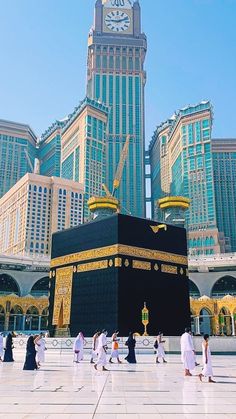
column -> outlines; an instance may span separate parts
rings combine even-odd
[[[196,334],[199,335],[200,335],[200,318],[198,315],[196,318]]]
[[[231,315],[232,330],[232,336],[235,336],[235,324],[234,315]]]
[[[9,313],[6,313],[5,318],[4,331],[8,331],[9,329]]]
[[[15,332],[16,328],[16,314],[14,317],[14,325],[13,329]]]
[[[22,328],[23,332],[25,329],[25,327],[26,315],[23,315]]]
[[[219,321],[219,317],[220,316],[216,315],[214,317],[214,333],[216,336],[220,335],[220,328]]]
[[[38,321],[38,329],[40,332],[41,328],[41,325],[42,317],[40,314]]]
[[[231,327],[231,316],[227,316],[225,320],[226,326],[226,332],[227,336],[230,336],[232,332]]]

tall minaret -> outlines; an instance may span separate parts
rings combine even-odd
[[[144,70],[144,64],[147,47],[146,35],[141,32],[141,9],[138,1],[124,0],[97,0],[95,6],[95,14],[94,25],[89,34],[88,45],[87,90],[87,96],[102,102],[109,106],[110,111],[108,120],[107,141],[107,185],[111,190],[114,176],[127,135],[131,135],[128,158],[124,168],[123,178],[117,196],[120,202],[122,212],[141,217],[145,216],[145,128],[144,101],[144,90],[146,79],[146,74]]]

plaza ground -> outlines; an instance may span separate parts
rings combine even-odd
[[[16,350],[15,355],[15,364],[0,364],[0,419],[6,418],[59,419],[77,418],[82,419],[159,419],[202,418],[223,419],[236,418],[236,356],[214,356],[213,361],[215,377],[217,384],[200,383],[198,377],[183,377],[183,370],[179,355],[173,355],[167,356],[168,364],[154,364],[154,355],[138,355],[138,365],[130,365],[125,362],[121,365],[113,364],[108,366],[110,372],[96,372],[89,362],[89,357],[86,353],[84,362],[74,365],[72,361],[73,355],[71,350],[60,355],[60,351],[47,351],[45,365],[38,371],[23,371],[24,351]],[[201,371],[199,366],[196,373]]]

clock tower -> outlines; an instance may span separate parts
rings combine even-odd
[[[146,79],[146,74],[144,70],[144,64],[147,46],[146,36],[141,31],[141,11],[139,1],[127,0],[97,0],[95,6],[95,16],[94,25],[89,33],[88,44],[87,87],[87,95],[91,98],[106,104],[109,108],[106,155],[106,173],[107,185],[111,191],[114,177],[119,160],[127,135],[130,135],[129,151],[117,197],[120,201],[122,212],[141,217],[145,217],[145,139],[144,90]]]

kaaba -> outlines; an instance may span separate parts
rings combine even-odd
[[[161,225],[157,222],[116,213],[103,218],[98,218],[91,222],[77,227],[53,234],[52,241],[52,254],[50,274],[50,294],[49,325],[51,336],[57,334],[59,330],[68,330],[71,336],[76,336],[80,330],[87,336],[93,335],[96,329],[106,329],[110,334],[116,330],[123,336],[127,336],[130,331],[142,334],[143,330],[141,314],[145,301],[149,312],[148,335],[156,335],[161,330],[165,335],[174,336],[180,335],[190,323],[189,283],[188,278],[186,229],[169,225]]]

